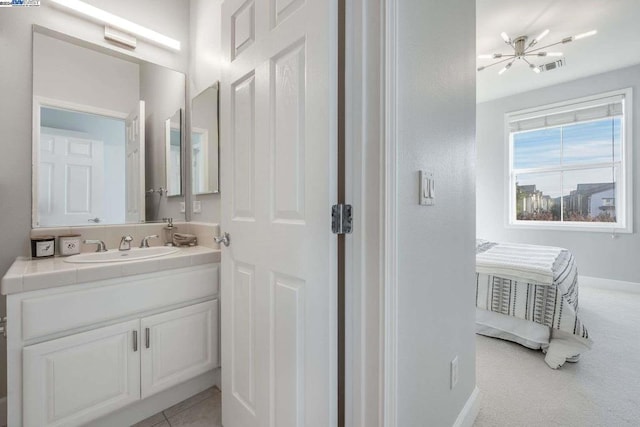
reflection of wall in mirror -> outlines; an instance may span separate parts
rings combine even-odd
[[[219,192],[218,173],[218,92],[217,87],[210,87],[195,97],[192,102],[192,185],[194,194],[204,194]]]
[[[185,78],[184,74],[153,64],[140,64],[140,91],[141,99],[145,101],[146,111],[145,128],[146,136],[146,172],[145,176],[147,189],[167,188],[166,161],[166,119],[173,116],[177,110],[184,109],[185,99]],[[173,198],[161,197],[153,192],[146,200],[146,220],[159,220],[165,217],[179,218],[185,216],[180,211],[180,202],[184,202],[183,198]]]

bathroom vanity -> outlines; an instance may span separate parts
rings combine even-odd
[[[122,262],[74,263],[65,258],[39,260],[17,259],[2,280],[2,293],[7,296],[8,426],[130,425],[219,382],[219,250],[202,247],[180,249],[170,254]]]

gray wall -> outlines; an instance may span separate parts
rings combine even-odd
[[[197,55],[192,55],[190,65],[190,77],[191,99],[195,98],[199,93],[220,79],[222,65],[220,61],[222,57],[221,46],[221,8],[222,0],[191,0],[191,52],[197,52]],[[221,215],[220,194],[215,194],[194,196],[193,199],[201,202],[202,214],[192,214],[191,220],[204,222],[219,223]],[[220,191],[226,191],[221,186]]]
[[[109,110],[127,114],[139,99],[139,65],[135,63],[111,56],[39,33],[33,33],[33,94],[41,96]]]
[[[143,62],[140,66],[140,99],[145,100],[145,188],[150,189],[167,188],[166,169],[166,147],[165,143],[166,135],[165,121],[174,116],[178,110],[182,109],[182,123],[185,119],[185,99],[186,79],[185,75],[170,69]],[[184,220],[184,213],[180,213],[180,203],[184,202],[185,182],[182,182],[182,195],[173,197],[161,196],[156,193],[146,195],[146,220],[160,220],[165,217],[169,217]]]
[[[0,246],[0,276],[4,274],[16,256],[28,253],[29,233],[31,226],[31,156],[32,108],[32,24],[38,24],[91,42],[102,46],[113,47],[104,40],[104,30],[102,26],[50,6],[48,2],[44,1],[40,7],[0,9],[0,51],[2,55],[0,67],[0,145],[3,151],[0,161],[0,218],[4,218],[0,225],[0,233],[6,243]],[[106,0],[87,0],[87,2],[182,41],[182,52],[176,53],[141,41],[135,53],[138,57],[185,72],[188,68],[189,56],[189,5],[188,1],[162,0],[139,0],[135,2]],[[0,340],[0,396],[6,396],[6,340]],[[4,300],[1,304],[4,313]]]
[[[398,233],[399,264],[398,293],[398,426],[451,426],[475,387],[475,312],[474,308],[475,232],[475,0],[438,1],[434,0],[410,1],[398,1]],[[434,171],[436,195],[435,207],[418,206],[418,172],[421,168]],[[450,361],[457,355],[459,359],[459,381],[455,389],[449,390]]]
[[[595,232],[509,229],[505,228],[506,204],[505,184],[508,174],[508,167],[505,156],[504,113],[628,87],[633,87],[633,104],[634,116],[630,118],[633,126],[633,141],[636,141],[640,125],[639,115],[640,111],[640,66],[634,66],[562,84],[479,104],[477,108],[477,141],[478,145],[477,174],[477,236],[491,240],[558,246],[568,248],[576,257],[580,274],[588,276],[640,283],[640,264],[637,259],[640,252],[640,235],[636,232],[632,234],[618,234],[612,239],[611,234]],[[637,198],[634,202],[634,230],[640,225],[640,213]],[[640,150],[637,145],[633,149],[633,167],[640,165]],[[636,196],[640,188],[639,174],[634,169],[633,188]]]

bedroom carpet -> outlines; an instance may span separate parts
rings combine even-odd
[[[545,364],[542,352],[530,350],[513,343],[477,335],[477,384],[481,392],[481,408],[474,427],[513,427],[544,426],[581,427],[600,426],[607,427],[640,426],[640,319],[640,293],[631,293],[583,287],[580,291],[580,314],[594,342],[593,348],[582,356],[578,364],[567,363],[558,370],[552,370]]]

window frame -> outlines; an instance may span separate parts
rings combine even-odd
[[[504,117],[505,153],[507,175],[505,181],[506,198],[505,228],[547,230],[600,232],[615,233],[633,233],[633,227],[633,91],[631,87],[617,90],[516,111],[506,113]],[[592,222],[546,221],[517,220],[516,216],[515,195],[516,173],[549,172],[554,171],[561,172],[575,170],[593,169],[600,166],[611,167],[612,162],[580,165],[546,167],[523,169],[513,169],[513,162],[513,134],[510,129],[510,124],[516,117],[521,118],[534,117],[554,111],[570,110],[577,109],[582,105],[591,104],[601,99],[623,95],[623,112],[621,124],[621,142],[620,181],[616,184],[621,188],[619,193],[622,197],[622,204],[616,202],[616,206],[620,205],[622,209],[616,213],[617,223]]]

